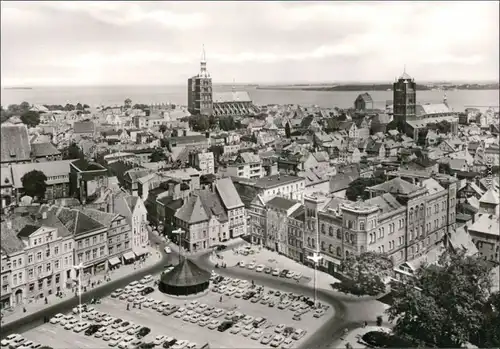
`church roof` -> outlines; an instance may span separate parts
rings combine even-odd
[[[499,205],[500,203],[499,192],[497,191],[492,187],[491,186],[485,194],[480,198],[479,202],[482,203]]]
[[[166,285],[182,287],[193,286],[201,284],[209,281],[210,277],[210,273],[203,269],[198,266],[192,261],[190,259],[184,258],[181,263],[174,267],[174,269],[169,272],[163,274],[161,278],[161,282]]]
[[[413,78],[406,73],[407,72],[402,72],[404,73],[399,77],[399,80],[410,80]]]

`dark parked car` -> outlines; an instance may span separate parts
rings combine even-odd
[[[255,292],[254,291],[250,291],[246,293],[245,293],[242,298],[245,300],[249,300],[251,298],[255,295]]]
[[[84,333],[85,335],[90,336],[91,336],[97,332],[102,326],[103,325],[91,325]]]
[[[140,292],[141,295],[144,296],[154,292],[154,288],[153,288],[149,286],[147,287]]]
[[[286,277],[286,276],[289,271],[288,269],[284,269],[280,272],[279,277]]]
[[[219,275],[219,276],[216,277],[213,281],[214,284],[217,284],[224,280],[224,277],[223,277]]]
[[[216,245],[216,250],[219,251],[224,251],[227,247],[226,245],[220,244],[218,245]]]
[[[219,325],[217,329],[220,332],[224,332],[233,326],[233,322],[231,321],[225,321]]]
[[[118,318],[114,320],[113,324],[118,324],[122,322],[123,320],[119,318]]]
[[[167,349],[174,345],[177,341],[177,339],[173,338],[171,341],[167,341],[163,343],[163,348]]]
[[[155,348],[155,344],[151,342],[149,343],[141,343],[141,345],[137,348],[142,349],[151,349]]]
[[[136,335],[139,339],[144,337],[152,331],[147,327],[142,327],[137,333]]]

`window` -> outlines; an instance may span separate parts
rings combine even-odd
[[[93,245],[97,244],[97,240],[98,242],[97,237],[98,236],[94,236],[92,241]]]
[[[28,256],[28,262],[29,264],[33,263],[33,256],[34,255],[30,254]]]
[[[336,250],[337,257],[338,256],[342,256],[341,247],[337,247]]]
[[[54,249],[54,254],[57,255],[59,254],[59,246],[55,246]]]
[[[102,256],[105,254],[105,247],[103,246],[100,247],[99,255]]]
[[[37,252],[37,261],[40,261],[42,258],[42,254],[39,250],[39,252]]]
[[[54,269],[57,270],[59,269],[60,265],[60,264],[59,260],[55,260],[54,265]]]
[[[91,252],[90,250],[89,250],[85,252],[85,259],[86,261],[90,260]]]
[[[50,254],[50,248],[47,248],[46,253],[46,257],[50,257],[51,252]]]
[[[321,250],[325,250],[325,243],[323,240],[321,243]]]
[[[341,240],[342,238],[342,236],[340,228],[338,228],[337,231],[336,236],[337,234],[337,239]]]
[[[42,273],[42,266],[38,266],[37,269],[37,276],[40,276]]]
[[[329,236],[333,237],[334,233],[333,235],[333,228],[331,225],[329,228]]]
[[[324,234],[326,233],[325,226],[322,222],[321,227],[321,233]]]
[[[33,278],[34,274],[34,272],[33,268],[30,268],[28,271],[28,278],[31,278],[29,279]]]
[[[50,272],[51,270],[51,263],[47,263],[46,266],[46,272]]]
[[[94,248],[92,251],[92,255],[93,259],[96,259],[97,257],[97,252],[98,252],[97,248]]]
[[[365,230],[365,222],[360,222],[360,230]]]

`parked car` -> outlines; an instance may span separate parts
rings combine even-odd
[[[234,324],[230,330],[230,333],[233,334],[237,334],[241,332],[242,328],[242,326],[240,324],[236,323],[235,326]]]
[[[90,327],[91,323],[85,321],[80,323],[79,323],[74,326],[73,331],[77,333],[84,331]]]
[[[85,330],[84,334],[87,336],[91,336],[95,334],[95,337],[98,338],[102,337],[102,335],[106,330],[106,328],[101,325],[96,324],[92,324]]]
[[[117,335],[117,332],[113,329],[107,329],[104,333],[102,337],[103,340],[105,341],[109,341],[113,336]]]
[[[252,334],[251,333],[250,338],[254,340],[258,340],[262,337],[264,333],[262,329],[258,328],[256,328]]]
[[[153,276],[149,274],[145,276],[140,280],[141,285],[142,284],[146,284],[153,281]]]
[[[119,328],[122,325],[120,324],[124,321],[123,320],[118,318],[116,319],[115,319],[111,325],[112,328],[115,329]]]
[[[297,271],[293,277],[293,279],[297,280],[301,279],[302,275],[302,273],[298,272]]]
[[[275,268],[274,270],[273,268],[272,275],[275,276],[279,276],[280,272],[281,271],[277,268]]]
[[[148,286],[149,287],[146,287],[139,292],[141,294],[139,295],[145,296],[154,292],[156,290],[152,287]]]
[[[213,330],[219,327],[220,323],[221,325],[220,321],[216,320],[212,320],[207,324],[207,328]]]
[[[0,343],[2,347],[4,347],[8,346],[17,339],[23,337],[19,334],[12,334],[10,335],[9,335],[3,339],[2,339]]]
[[[64,317],[64,315],[59,313],[55,315],[53,315],[55,316],[51,318],[50,321],[51,324],[56,324],[60,322]]]
[[[22,346],[26,341],[26,339],[24,337],[20,336],[19,337],[13,340],[9,345],[9,349],[16,349]]]
[[[281,324],[280,324],[275,327],[274,332],[278,334],[282,333],[285,330],[286,326],[287,325]]]
[[[288,269],[284,269],[280,272],[279,276],[282,277],[286,277],[287,273],[288,275],[289,270]]]
[[[255,319],[252,324],[255,328],[259,328],[260,327],[264,324],[265,324],[267,320],[266,319],[262,317],[259,317]]]
[[[250,336],[253,332],[255,329],[252,324],[248,324],[241,330],[241,334],[246,337]]]
[[[172,349],[183,349],[190,343],[186,340],[179,340],[181,341],[177,341],[172,347]]]
[[[73,318],[73,319],[70,320],[66,322],[65,326],[64,324],[64,329],[69,330],[73,329],[76,325],[78,322],[78,320]]]
[[[64,316],[63,317],[63,318],[59,320],[59,324],[64,327],[65,324],[70,320],[74,319],[75,318],[71,315],[66,315]]]
[[[171,337],[167,337],[167,338],[164,342],[162,346],[166,349],[171,348],[177,341],[177,339]]]
[[[281,348],[284,349],[291,349],[294,343],[294,340],[290,338],[286,338],[281,345]]]
[[[304,337],[307,332],[305,330],[301,329],[296,329],[292,335],[292,339],[297,340],[302,339],[300,338]]]
[[[264,334],[260,342],[261,344],[268,345],[272,340],[274,336],[275,335],[271,333],[267,333],[265,334]]]
[[[133,335],[137,333],[141,328],[143,326],[139,325],[132,324],[128,329],[127,332],[128,335]]]
[[[124,290],[120,288],[118,289],[117,289],[111,293],[111,297],[113,298],[117,298],[118,297],[122,294],[123,294]]]
[[[28,340],[23,343],[22,344],[18,349],[36,349],[41,347],[41,344],[33,342],[34,341]]]
[[[136,334],[137,339],[138,338],[142,338],[149,334],[152,331],[147,327],[141,327]]]
[[[253,263],[253,262],[249,264],[248,263],[247,267],[250,271],[251,270],[255,269],[257,265],[255,264],[257,263]]]
[[[224,332],[233,326],[233,322],[231,321],[225,321],[219,325],[217,329],[220,332]]]
[[[268,274],[272,273],[273,269],[270,267],[266,267],[265,266],[264,273]]]
[[[265,268],[265,266],[261,264],[260,264],[256,266],[255,271],[258,272],[263,272]]]
[[[324,309],[316,309],[314,313],[313,317],[318,318],[322,317],[322,316],[326,313]]]
[[[113,334],[109,339],[108,346],[113,347],[117,346],[121,341],[123,337],[119,334]]]
[[[280,335],[275,335],[270,344],[273,347],[278,347],[284,342],[285,338],[284,336]]]

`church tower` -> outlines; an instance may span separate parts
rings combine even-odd
[[[213,102],[212,79],[207,69],[206,55],[204,46],[203,45],[200,66],[200,70],[198,74],[188,79],[188,110],[193,115],[205,115],[210,116],[213,112]]]
[[[405,69],[402,75],[393,83],[393,114],[394,120],[397,124],[400,131],[404,130],[406,121],[408,119],[412,119],[416,118],[416,82],[407,74]]]

